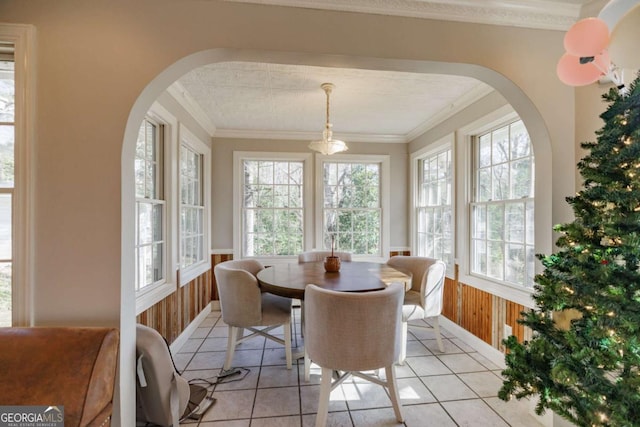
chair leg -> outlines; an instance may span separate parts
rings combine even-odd
[[[393,365],[385,367],[386,373],[386,380],[387,384],[395,415],[398,422],[404,422],[403,416],[401,410],[401,405],[397,385],[394,367]]]
[[[402,322],[401,333],[401,339],[400,352],[398,360],[398,364],[403,366],[406,358],[406,352],[408,332],[408,322],[404,321]]]
[[[305,347],[304,356],[304,376],[305,382],[309,382],[310,378],[310,366],[311,362]]]
[[[230,369],[232,362],[235,350],[236,342],[238,334],[238,329],[232,326],[228,326],[228,337],[227,352],[225,364],[223,369],[226,370]],[[242,328],[239,329],[242,330]]]
[[[433,320],[434,327],[434,331],[436,335],[437,342],[439,351],[444,353],[444,348],[440,330],[439,321],[437,316]]]
[[[318,409],[315,427],[325,427],[327,422],[329,401],[331,390],[331,382],[333,373],[332,369],[322,367],[322,376]]]
[[[301,320],[301,337],[304,337],[304,327],[305,323],[304,306],[304,302],[302,299],[300,304]]]
[[[292,363],[291,340],[291,326],[289,321],[283,325],[284,332],[285,350],[287,369],[292,369]]]

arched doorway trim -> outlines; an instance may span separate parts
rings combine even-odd
[[[449,74],[473,77],[495,88],[513,107],[524,121],[534,146],[537,167],[551,164],[551,144],[549,134],[541,115],[533,103],[518,86],[502,74],[481,66],[470,64],[348,56],[338,55],[227,49],[212,49],[195,53],[178,60],[155,77],[144,89],[132,107],[125,128],[121,161],[121,303],[120,321],[121,339],[119,388],[116,392],[116,402],[113,422],[131,426],[135,421],[135,293],[132,284],[134,280],[134,247],[131,237],[134,233],[134,178],[133,162],[136,138],[139,126],[151,104],[175,81],[186,73],[198,67],[217,62],[242,61],[275,63],[421,73]],[[536,173],[536,251],[546,253],[551,252],[551,187],[552,181],[549,167],[545,173]]]

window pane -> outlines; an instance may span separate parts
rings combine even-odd
[[[0,194],[0,260],[10,261],[12,257],[12,194]]]
[[[472,272],[485,275],[487,274],[487,255],[486,240],[473,240],[473,255]]]
[[[444,260],[449,258],[449,252],[454,247],[449,240],[453,237],[450,233],[448,221],[451,213],[452,190],[451,150],[447,149],[419,160],[424,170],[422,177],[418,182],[418,193],[424,195],[422,199],[422,206],[428,206],[428,208],[417,208],[416,215],[416,229],[419,234],[416,236],[417,244],[416,250],[418,256],[428,256]]]
[[[503,240],[504,236],[504,206],[500,204],[496,205],[488,205],[487,216],[488,239],[493,240]]]
[[[15,110],[15,88],[14,65],[14,61],[0,61],[0,122],[14,122]]]
[[[532,191],[532,179],[530,158],[527,158],[518,160],[511,163],[511,198],[533,197]]]
[[[486,214],[486,206],[482,205],[480,206],[473,206],[472,217],[472,237],[479,239],[486,239],[487,235]]]
[[[511,125],[510,133],[511,149],[511,159],[517,159],[523,157],[529,156],[531,152],[531,146],[529,136],[527,131],[522,121],[517,121]]]
[[[506,275],[505,280],[509,282],[520,284],[524,283],[525,275],[526,271],[525,254],[524,246],[522,245],[507,244],[507,256],[508,258],[505,264],[506,270]]]
[[[511,242],[524,243],[524,223],[525,219],[524,210],[524,204],[520,203],[507,203],[505,209],[505,219],[506,231],[505,240]]]
[[[477,201],[488,201],[492,199],[492,184],[491,169],[482,169],[478,171],[478,194]]]
[[[138,244],[142,245],[151,243],[153,239],[153,229],[152,204],[139,202],[138,205]]]
[[[504,127],[499,129],[492,132],[492,164],[494,165],[505,162],[509,159],[509,127]]]
[[[474,175],[476,192],[472,210],[471,244],[472,248],[472,271],[502,281],[528,286],[533,274],[529,266],[528,244],[533,248],[534,238],[534,189],[533,170],[534,160],[529,137],[522,122],[517,121],[509,125],[504,126],[478,138],[476,146],[476,154],[482,167],[477,167]],[[491,163],[485,157],[491,152]],[[486,257],[486,270],[481,264]],[[484,213],[486,208],[486,217],[482,217]]]
[[[504,246],[503,242],[487,241],[487,248],[488,251],[487,256],[487,275],[494,278],[501,280],[504,278],[504,271],[503,271],[505,263],[504,262]]]
[[[530,288],[533,287],[534,282],[535,270],[535,251],[533,246],[527,245],[526,248],[526,279],[525,286]]]
[[[0,263],[0,327],[8,327],[12,325],[12,299],[11,295],[12,287],[11,283],[12,277],[12,263]]]
[[[243,160],[245,175],[244,190],[243,233],[255,233],[250,237],[244,239],[243,254],[247,256],[292,255],[298,253],[302,250],[303,184],[303,161]]]
[[[163,263],[164,251],[164,246],[161,242],[157,244],[153,245],[153,250],[152,254],[153,258],[153,282],[159,281],[159,280],[163,279],[164,273],[163,275],[164,270],[163,266],[164,262]]]
[[[509,164],[503,164],[497,165],[492,168],[492,184],[493,184],[491,200],[504,200],[509,199]]]
[[[2,125],[0,128],[0,187],[9,188],[14,186],[14,125]]]
[[[535,238],[534,228],[535,230],[534,223],[534,202],[532,201],[526,203],[526,216],[525,220],[526,228],[526,243],[533,245]]]
[[[479,149],[478,164],[480,168],[487,167],[491,165],[491,134],[488,134],[480,136],[479,141]]]

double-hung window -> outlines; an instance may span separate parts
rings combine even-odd
[[[450,144],[423,155],[417,157],[413,166],[415,170],[415,181],[417,185],[414,196],[415,210],[414,214],[415,246],[415,255],[439,259],[445,262],[448,270],[453,271],[454,260],[453,255],[453,231],[454,223],[452,202],[453,194],[453,153]]]
[[[533,285],[534,267],[534,158],[531,142],[527,131],[522,121],[518,120],[474,137],[474,198],[471,204],[471,230],[470,249],[471,255],[470,270],[472,274],[485,277],[503,283],[528,288]]]
[[[310,220],[309,209],[304,207],[311,201],[309,188],[310,174],[309,155],[292,153],[248,153],[236,152],[235,156],[236,180],[240,201],[234,205],[239,206],[240,228],[236,234],[241,257],[256,257],[260,258],[281,257],[294,257],[305,249]]]
[[[166,281],[166,213],[165,185],[163,161],[164,151],[164,125],[149,118],[145,118],[139,130],[136,146],[135,163],[136,227],[135,255],[136,274],[135,285],[137,293],[151,288]]]
[[[180,281],[182,285],[193,279],[210,268],[209,247],[209,225],[207,212],[209,208],[209,179],[210,149],[183,126],[179,129],[181,136],[179,178],[180,206],[179,218],[180,244]]]
[[[321,208],[318,216],[322,223],[318,238],[319,246],[326,250],[331,250],[332,239],[334,239],[336,250],[350,252],[356,256],[383,257],[388,253],[389,161],[388,156],[356,156],[343,155],[330,157],[318,156],[317,174],[322,184],[318,186]]]
[[[13,262],[12,247],[12,210],[14,190],[14,152],[15,130],[15,89],[14,64],[12,50],[6,49],[12,53],[2,55],[0,50],[0,326],[12,326],[12,266]]]

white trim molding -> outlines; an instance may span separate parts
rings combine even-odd
[[[519,0],[515,1],[503,0],[225,0],[232,2],[248,3],[353,12],[384,15],[478,23],[540,29],[567,30],[580,16],[582,5],[565,1],[535,0]]]
[[[17,24],[0,24],[0,41],[12,43],[14,47],[15,75],[15,120],[14,161],[16,165],[13,199],[12,278],[12,326],[33,326],[34,322],[33,304],[34,274],[33,262],[34,258],[33,231],[34,218],[33,203],[35,170],[33,157],[35,141],[35,109],[36,31],[34,26]]]
[[[213,136],[216,132],[216,126],[189,93],[177,80],[167,88],[167,92],[193,117],[200,126],[208,132],[209,136]]]

